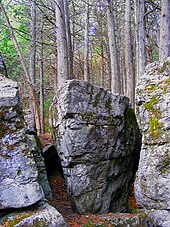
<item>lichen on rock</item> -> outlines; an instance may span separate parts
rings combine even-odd
[[[136,91],[137,91],[137,117],[143,136],[142,142],[142,146],[140,158],[139,167],[137,174],[135,185],[135,189],[136,199],[139,206],[144,207],[148,209],[170,209],[170,139],[170,57],[162,62],[155,62],[147,66],[146,70],[144,75],[139,79]]]

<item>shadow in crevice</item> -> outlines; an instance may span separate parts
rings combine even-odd
[[[60,159],[56,149],[54,145],[52,144],[50,144],[46,146],[43,150],[42,156],[43,156],[45,162],[47,174],[48,178],[49,178],[54,175],[57,175],[63,177],[63,170],[62,168]]]

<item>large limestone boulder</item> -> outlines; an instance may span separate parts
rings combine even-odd
[[[138,121],[143,134],[142,145],[139,167],[135,183],[135,194],[137,202],[139,206],[144,207],[148,209],[170,209],[170,57],[163,62],[160,63],[158,62],[153,63],[147,67],[144,75],[140,79],[138,83],[137,90],[137,111]]]
[[[51,206],[47,203],[43,201],[40,201],[40,202],[28,208],[22,209],[15,211],[14,212],[7,215],[0,219],[0,226],[5,226],[24,227],[22,226],[29,227],[34,227],[32,226],[41,227],[66,227],[66,224],[63,218],[59,212],[53,207]]]
[[[17,84],[11,80],[0,76],[0,210],[10,208],[16,208],[25,207],[35,203],[44,197],[43,191],[38,181],[38,173],[31,149],[35,149],[29,147],[30,143],[30,139],[26,133],[26,130],[24,124],[24,120],[20,106]]]
[[[74,209],[80,213],[88,212],[95,213],[103,213],[119,211],[125,211],[127,208],[128,197],[131,189],[131,184],[138,165],[141,137],[134,113],[129,104],[129,98],[119,95],[114,95],[102,88],[96,87],[89,83],[82,81],[73,80],[71,81],[66,81],[58,91],[51,108],[51,120],[53,127],[54,137],[67,185],[69,195]]]
[[[45,196],[45,198],[50,199],[52,199],[52,193],[49,182],[48,181],[46,167],[44,158],[42,156],[40,148],[38,141],[38,138],[36,132],[34,121],[33,119],[34,119],[30,110],[25,110],[24,113],[24,118],[26,125],[27,142],[31,152],[33,155],[38,172],[38,181],[41,186],[43,189]]]

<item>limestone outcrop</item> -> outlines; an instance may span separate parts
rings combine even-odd
[[[143,135],[141,152],[139,166],[135,183],[135,194],[138,205],[145,208],[150,209],[160,209],[170,210],[170,57],[163,62],[156,62],[151,64],[147,66],[145,73],[139,80],[137,88],[137,116],[140,127]],[[169,220],[170,223],[170,217]]]
[[[131,184],[138,165],[141,140],[141,135],[136,120],[135,115],[129,104],[129,98],[119,95],[114,95],[107,91],[84,81],[70,80],[72,81],[66,81],[58,91],[51,107],[51,120],[53,128],[53,133],[56,147],[61,160],[64,175],[66,180],[68,191],[72,204],[73,209],[80,213],[90,212],[93,213],[104,213],[120,211],[125,211],[127,208],[128,197],[131,189]]]
[[[0,219],[0,226],[6,226],[23,227],[23,226],[30,227],[34,227],[32,226],[39,227],[66,227],[65,221],[61,215],[56,209],[45,202],[44,201],[40,201],[40,202],[26,209],[19,210],[15,211],[14,212],[7,215]]]
[[[38,140],[36,133],[36,129],[35,128],[32,114],[30,110],[26,110],[25,112],[24,110],[24,118],[26,125],[27,142],[29,147],[30,151],[33,155],[38,172],[38,181],[42,188],[46,199],[52,199],[52,194],[50,186],[48,181],[46,167],[44,159],[41,154],[42,153],[39,147]]]
[[[0,175],[0,209],[12,208],[16,208],[28,206],[38,201],[44,197],[43,191],[38,182],[38,174],[34,159],[31,153],[27,142],[28,138],[25,132],[24,122],[19,102],[18,90],[16,82],[13,81],[6,78],[0,77],[0,133]]]
[[[32,130],[33,126],[27,127],[31,123],[26,124],[21,106],[20,105],[17,83],[0,75],[0,226],[65,226],[65,223],[62,217],[55,208],[50,206],[45,202],[44,197],[51,198],[51,190],[49,186],[43,160],[40,154],[40,150],[37,143],[36,133]],[[11,214],[11,209],[15,212]]]

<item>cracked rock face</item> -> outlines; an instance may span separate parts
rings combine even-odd
[[[129,105],[129,101],[127,97],[118,95],[114,95],[101,88],[92,85],[92,84],[82,81],[73,80],[71,81],[66,81],[58,91],[51,108],[51,120],[58,153],[60,157],[63,170],[67,185],[69,195],[72,203],[73,209],[80,213],[90,212],[93,213],[105,213],[109,212],[122,211],[126,210],[128,198],[131,188],[131,184],[138,165],[141,137],[134,113]]]
[[[140,127],[143,135],[141,152],[139,166],[135,183],[135,194],[137,202],[139,206],[144,207],[148,209],[170,209],[170,139],[170,57],[163,62],[159,63],[158,61],[147,66],[145,73],[140,79],[138,83],[137,90],[137,116]]]
[[[28,206],[38,201],[45,196],[38,182],[38,174],[34,159],[30,149],[28,141],[29,139],[26,133],[25,127],[19,100],[18,93],[17,83],[9,79],[0,76],[0,210],[10,208],[18,208]]]

